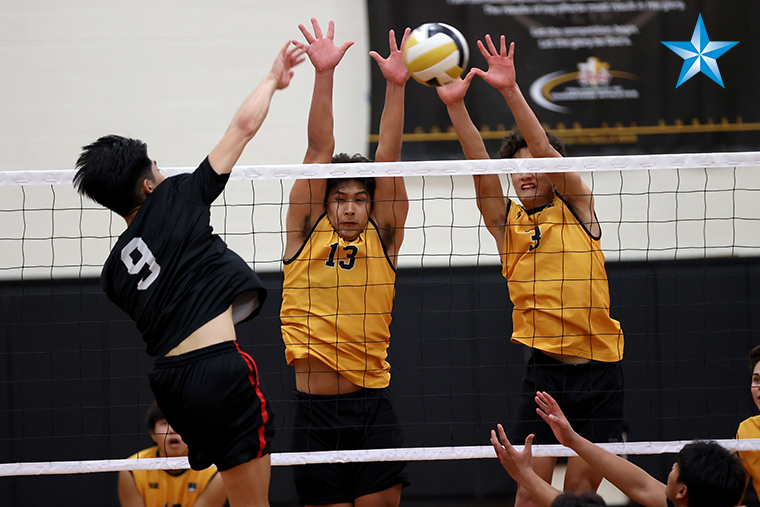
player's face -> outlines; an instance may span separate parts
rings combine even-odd
[[[755,366],[752,375],[751,387],[751,391],[752,397],[755,403],[760,411],[760,361]]]
[[[542,173],[513,173],[511,177],[516,193],[522,204],[527,209],[532,209],[546,204],[551,201],[554,195],[554,185],[546,174]],[[514,158],[532,158],[528,148],[522,148],[515,153]]]
[[[679,481],[680,473],[678,462],[675,462],[672,467],[667,479],[665,490],[666,497],[672,501],[670,502],[676,502],[678,499],[683,497],[686,486]]]
[[[163,174],[160,171],[155,160],[152,163],[152,170],[153,176],[152,178],[155,183],[156,186],[162,182],[165,178]]]
[[[172,428],[166,420],[161,420],[156,422],[153,430],[151,433],[151,437],[159,449],[160,456],[165,457],[178,457],[185,456],[189,453],[187,446],[179,435]]]
[[[358,182],[349,180],[345,182],[340,182],[328,197],[327,208],[327,213],[329,221],[340,237],[348,241],[354,241],[366,227],[368,222],[371,209],[370,199],[367,190]]]

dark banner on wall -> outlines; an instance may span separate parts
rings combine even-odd
[[[371,47],[386,56],[388,51],[388,29],[395,29],[399,37],[404,28],[435,21],[449,24],[461,30],[470,45],[470,67],[488,68],[475,43],[489,33],[496,39],[502,34],[515,43],[516,81],[543,125],[565,140],[572,155],[586,155],[759,150],[760,146],[760,40],[760,3],[756,0],[607,0],[367,0]],[[407,86],[404,159],[438,159],[462,156],[445,109],[435,90],[410,80]],[[494,154],[501,137],[514,126],[514,119],[500,94],[476,76],[466,98],[468,110]],[[706,35],[714,43],[703,52],[706,64],[716,64],[723,87],[707,75],[707,68],[678,84],[686,60],[660,41],[674,41],[690,45],[701,15]],[[385,88],[384,79],[374,63],[372,73],[372,142],[376,141]],[[722,41],[740,42],[711,62],[711,48]]]

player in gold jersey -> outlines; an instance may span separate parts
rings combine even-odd
[[[490,234],[495,238],[514,307],[512,341],[531,347],[531,352],[511,433],[512,442],[521,442],[537,428],[536,443],[558,443],[552,434],[539,424],[533,401],[536,391],[547,391],[555,397],[579,433],[595,442],[617,441],[622,437],[623,379],[619,363],[623,353],[623,335],[618,322],[609,316],[610,299],[603,255],[599,244],[601,229],[595,213],[592,193],[578,173],[514,173],[511,179],[521,206],[505,197],[498,175],[474,175],[477,203]],[[501,92],[513,114],[519,131],[507,136],[499,152],[501,158],[562,157],[565,149],[559,139],[545,132],[516,83],[514,64],[514,43],[507,49],[504,35],[498,51],[488,35],[485,43],[478,41],[479,48],[488,63],[488,72],[474,68],[465,77],[437,90],[446,107],[467,159],[488,159],[489,154],[464,105],[464,97],[472,79],[476,74]],[[566,492],[579,494],[597,490],[602,475],[575,456],[569,459],[564,488]],[[556,458],[534,458],[533,465],[536,473],[547,482],[551,481]],[[525,488],[519,485],[515,505],[521,507],[536,504]]]
[[[226,496],[222,479],[216,467],[212,466],[203,470],[147,470],[119,471],[118,492],[121,507],[217,507],[225,506]],[[128,459],[188,456],[188,448],[180,436],[173,430],[155,403],[148,410],[146,418],[151,438],[156,445],[133,455]]]
[[[296,181],[292,187],[287,218],[287,241],[284,258],[284,280],[281,316],[287,363],[295,368],[297,401],[292,445],[295,451],[313,451],[397,447],[402,444],[401,431],[389,392],[390,366],[386,360],[390,337],[389,328],[395,288],[395,267],[404,232],[408,203],[403,178],[315,179]],[[332,505],[397,506],[401,490],[408,482],[404,463],[381,462],[298,466],[294,471],[299,502],[306,505]],[[352,42],[335,47],[332,20],[324,36],[316,19],[312,19],[313,34],[300,24],[306,43],[293,42],[308,55],[315,69],[315,80],[308,125],[309,145],[303,163],[368,162],[363,156],[333,155],[334,147],[332,104],[333,72]],[[409,77],[392,29],[389,34],[390,56],[386,59],[371,51],[387,81],[385,103],[375,161],[397,161],[400,157],[404,112],[404,86]]]
[[[742,460],[748,480],[751,479],[757,496],[760,496],[760,451],[743,451],[738,453]],[[751,350],[748,358],[751,375],[751,380],[750,391],[754,402],[758,409],[760,409],[760,345]],[[737,439],[760,438],[760,414],[749,418],[740,423],[736,436]]]

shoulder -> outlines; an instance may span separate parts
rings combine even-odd
[[[299,233],[303,235],[298,240],[298,250],[291,255],[288,255],[294,250],[288,250],[286,247],[286,255],[283,261],[286,266],[299,257],[309,241],[317,235],[327,233],[332,233],[333,229],[325,212],[317,219],[313,226],[304,228],[304,230]],[[287,247],[290,248],[290,243]]]
[[[128,459],[135,459],[154,458],[158,457],[158,450],[157,445],[149,448],[144,449],[136,453]]]
[[[737,431],[737,438],[755,438],[760,437],[760,415],[748,418],[741,422]],[[755,436],[749,437],[750,434]]]

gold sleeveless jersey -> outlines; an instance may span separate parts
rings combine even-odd
[[[756,492],[760,492],[760,451],[741,451],[739,454],[742,460],[747,475],[752,477],[752,481]],[[760,438],[760,416],[755,416],[747,419],[741,423],[737,431],[736,439],[750,439]]]
[[[140,494],[144,500],[146,507],[191,507],[206,488],[210,481],[217,474],[217,468],[213,466],[201,471],[197,471],[190,469],[185,470],[179,475],[174,476],[163,470],[136,470],[130,471]],[[158,448],[154,446],[139,452],[129,458],[130,459],[159,457]]]
[[[366,228],[355,241],[349,242],[340,238],[324,213],[317,223],[301,249],[294,258],[284,261],[283,303],[281,309],[282,334],[286,347],[286,358],[289,365],[296,359],[313,357],[326,364],[358,386],[370,388],[386,388],[390,382],[390,366],[386,359],[390,335],[389,328],[395,288],[395,270],[391,264],[374,222],[370,220]]]
[[[609,313],[610,301],[607,276],[598,237],[594,239],[558,194],[552,201],[543,207],[528,211],[510,200],[502,258],[503,274],[507,279],[510,297],[514,305],[512,341],[546,352],[580,357],[607,362],[622,360],[624,340],[619,322],[611,318]]]

